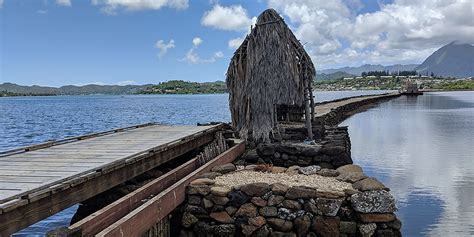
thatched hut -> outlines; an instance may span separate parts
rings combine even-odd
[[[310,114],[314,115],[313,106],[309,106],[313,98],[311,84],[316,72],[310,57],[302,45],[276,11],[272,9],[268,9],[259,16],[256,24],[232,57],[227,73],[226,81],[229,92],[229,100],[232,119],[232,124],[242,138],[251,138],[258,142],[268,142],[275,133],[278,121],[284,119],[277,116],[283,110],[301,110],[300,121],[306,119],[309,130],[308,137],[312,140]]]

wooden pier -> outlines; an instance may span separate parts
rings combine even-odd
[[[152,124],[147,124],[62,140],[0,153],[0,236],[7,236],[64,209],[94,196],[113,187],[179,156],[202,146],[214,140],[216,133],[224,128],[222,124],[210,126],[167,126]],[[193,167],[186,175],[198,167]]]

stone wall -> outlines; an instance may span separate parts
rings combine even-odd
[[[235,164],[243,165],[263,163],[272,164],[276,166],[280,166],[289,167],[293,165],[305,166],[316,165],[326,168],[336,168],[342,165],[352,164],[350,149],[350,139],[348,133],[347,127],[329,127],[331,128],[326,128],[324,137],[315,144],[305,144],[301,142],[294,142],[288,141],[269,144],[259,144],[256,149],[249,149]]]
[[[259,169],[257,165],[250,165],[246,167],[236,167],[231,164],[213,168],[213,172],[207,173],[200,178],[193,181],[186,189],[187,198],[183,213],[181,236],[254,236],[258,237],[275,236],[400,236],[401,223],[394,214],[396,210],[395,200],[386,187],[375,179],[365,176],[360,167],[355,165],[348,165],[342,166],[337,169],[322,169],[316,166],[304,167],[270,167],[266,170]],[[352,187],[342,191],[326,190],[305,186],[291,186],[278,182],[270,184],[265,182],[249,183],[228,187],[218,183],[219,179],[243,170],[261,170],[268,173],[283,173],[289,177],[298,173],[306,175],[317,175],[325,177],[334,177],[338,182],[342,182]]]

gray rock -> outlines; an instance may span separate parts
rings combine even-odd
[[[350,165],[346,165],[338,167],[339,168],[335,169],[341,173],[359,172],[361,172],[362,173],[363,171],[361,167],[357,165],[349,164]]]
[[[336,177],[340,175],[340,172],[336,170],[332,169],[323,168],[317,172],[317,174],[325,177]]]
[[[340,175],[336,177],[337,180],[345,182],[353,183],[363,179],[367,177],[368,176],[364,176],[366,175],[360,172],[347,172],[345,173],[340,173]]]
[[[269,218],[268,217],[267,222],[273,229],[273,230],[286,232],[287,231],[291,231],[291,230],[293,227],[293,223],[290,221],[285,220],[277,218]]]
[[[231,224],[223,224],[221,225],[216,225],[211,227],[211,233],[215,235],[213,236],[223,236],[221,237],[228,236],[234,236],[235,232],[235,225]]]
[[[355,234],[357,231],[357,223],[355,222],[345,221],[341,221],[340,224],[340,231],[341,233],[350,234]]]
[[[192,214],[188,212],[184,212],[182,219],[182,223],[185,228],[189,228],[193,225],[199,221],[199,219]]]
[[[249,198],[246,194],[241,191],[232,191],[234,192],[230,192],[228,196],[229,198],[229,205],[236,207],[239,207],[245,203],[249,200]]]
[[[259,213],[261,215],[265,217],[274,217],[278,215],[278,209],[275,207],[267,207],[269,206],[260,208]]]
[[[233,171],[237,170],[236,169],[235,165],[231,163],[227,163],[229,164],[219,165],[221,166],[216,166],[211,169],[211,171],[216,172],[222,173],[223,174]]]
[[[331,216],[336,216],[337,213],[342,204],[343,200],[344,199],[332,199],[322,198],[318,198],[314,201],[316,202],[317,213],[318,215]]]
[[[274,145],[270,144],[262,144],[257,147],[257,152],[259,156],[273,156],[274,152],[275,154],[275,149]]]
[[[287,192],[285,196],[286,198],[291,199],[297,199],[301,198],[305,199],[317,197],[318,195],[316,189],[303,186],[297,186],[295,187],[290,187]]]
[[[321,170],[321,167],[316,165],[312,165],[312,166],[303,167],[299,168],[299,173],[306,175],[310,175],[317,174],[318,171]]]
[[[195,205],[200,205],[201,203],[201,197],[196,195],[189,195],[188,198],[188,204]]]
[[[287,185],[279,183],[275,183],[271,185],[271,189],[274,194],[280,195],[284,195],[287,191],[290,188]]]
[[[239,189],[243,192],[249,196],[261,196],[270,191],[270,185],[266,183],[260,182],[262,183],[253,183],[244,185]]]
[[[380,190],[376,191],[368,191],[352,195],[350,199],[352,206],[357,212],[368,213],[391,213],[397,210],[394,197],[388,192],[384,190]]]
[[[260,158],[255,149],[251,149],[253,150],[249,150],[242,155],[242,159],[246,161],[247,162],[252,163],[256,163],[258,160]]]
[[[388,190],[388,188],[383,184],[376,179],[374,178],[366,178],[352,184],[353,188],[358,190],[361,191],[384,190]]]
[[[211,195],[211,199],[214,204],[223,206],[227,204],[229,202],[229,198],[221,196],[219,196]]]
[[[298,210],[302,208],[300,203],[298,201],[292,200],[285,200],[281,203],[283,207],[289,209]]]
[[[368,223],[370,224],[365,224],[359,225],[359,232],[361,233],[362,237],[369,237],[373,236],[377,227],[378,226],[374,223]]]
[[[282,196],[276,195],[271,195],[268,200],[267,205],[270,206],[276,206],[283,202],[283,200],[284,200],[286,199]]]
[[[211,187],[207,185],[190,185],[186,187],[186,193],[190,195],[199,194],[204,196],[208,194],[209,194]]]

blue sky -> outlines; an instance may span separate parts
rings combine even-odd
[[[460,18],[447,23],[440,16],[465,7],[465,1],[455,2],[451,5],[423,3],[413,6],[404,2],[356,0],[338,1],[331,2],[302,0],[298,2],[273,0],[247,1],[235,1],[139,0],[133,1],[111,0],[0,0],[0,24],[1,62],[0,82],[11,82],[24,85],[41,85],[58,86],[70,84],[139,84],[156,83],[169,80],[208,81],[224,80],[228,63],[236,47],[241,41],[258,14],[270,6],[279,12],[305,45],[318,69],[335,68],[345,66],[357,66],[366,63],[392,64],[397,63],[419,63],[437,48],[453,40],[472,41],[472,25],[462,26],[462,22],[472,16],[467,11],[457,12]],[[427,17],[423,14],[412,16],[410,10],[423,9],[431,12],[432,17]],[[422,37],[414,30],[418,27],[429,34]],[[401,20],[399,16],[408,16],[415,19]],[[401,24],[413,24],[404,26],[411,29],[399,29]],[[447,31],[435,33],[441,28]],[[441,26],[436,20],[444,22]]]

